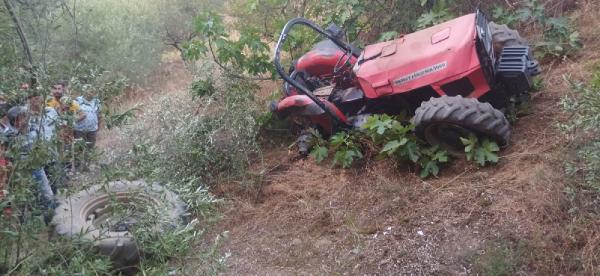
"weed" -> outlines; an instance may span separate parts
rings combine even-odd
[[[520,19],[518,14],[504,7],[499,5],[495,5],[491,10],[492,17],[495,18],[496,22],[497,23],[501,24],[505,24],[509,26],[514,26]]]
[[[382,147],[380,151],[380,157],[393,157],[400,161],[409,161],[418,165],[421,169],[420,176],[424,178],[432,175],[437,176],[440,169],[440,164],[448,162],[448,153],[437,146],[427,146],[413,135],[414,125],[403,123],[398,119],[394,119],[388,115],[375,115],[369,117],[363,127],[373,143]]]
[[[574,31],[568,18],[563,17],[557,18],[552,17],[545,20],[544,41],[535,45],[542,50],[542,56],[547,56],[549,55],[557,57],[569,56],[575,53],[583,47],[580,36],[579,31]]]
[[[327,142],[322,136],[319,132],[314,129],[310,129],[311,137],[311,144],[310,146],[311,150],[310,154],[318,164],[328,157],[328,144]]]
[[[449,159],[446,151],[441,149],[437,146],[429,146],[424,143],[413,135],[414,126],[410,124],[406,124],[388,115],[373,115],[368,118],[361,131],[340,132],[332,136],[327,143],[318,132],[312,130],[311,155],[318,163],[327,158],[330,150],[334,152],[333,165],[339,165],[344,168],[349,167],[355,160],[363,158],[363,153],[360,148],[367,148],[366,144],[373,146],[377,149],[379,158],[393,158],[402,162],[406,161],[417,164],[421,168],[420,173],[421,177],[437,176],[440,170],[441,163],[447,163]]]
[[[593,74],[589,84],[573,81],[566,77],[565,78],[574,92],[573,96],[566,96],[561,101],[562,109],[571,114],[569,121],[558,125],[574,142],[574,147],[577,157],[573,160],[567,163],[567,173],[572,176],[581,175],[585,184],[600,190],[600,186],[598,183],[600,167],[600,140],[598,137],[598,130],[600,127],[600,93],[598,93],[600,80],[600,66],[598,66]]]
[[[388,31],[380,34],[378,41],[381,42],[392,40],[396,38],[399,35],[398,32],[394,31]]]
[[[421,169],[420,173],[420,177],[425,178],[431,175],[437,176],[440,170],[439,164],[448,162],[449,158],[446,151],[440,150],[438,146],[433,146],[422,150],[422,155],[418,162]]]
[[[475,268],[480,271],[484,275],[502,276],[503,275],[513,275],[516,266],[515,261],[513,254],[509,247],[505,244],[495,244],[487,247],[487,249],[483,255],[476,259],[475,264],[476,262]]]
[[[206,96],[210,96],[214,93],[215,89],[213,81],[213,79],[209,78],[207,79],[199,79],[193,82],[191,85],[190,91],[192,95],[192,99],[194,99]]]
[[[481,139],[474,135],[471,135],[467,138],[461,137],[460,140],[465,146],[465,151],[466,157],[468,161],[472,161],[476,164],[480,166],[484,166],[488,163],[497,163],[499,159],[497,153],[499,150],[499,146],[493,141],[487,138]]]
[[[417,19],[416,26],[417,29],[421,29],[438,24],[442,23],[451,19],[454,17],[448,8],[448,4],[446,0],[439,1],[434,1],[434,5],[429,11],[425,12]],[[423,2],[422,0],[422,6],[428,1]]]
[[[358,134],[350,132],[340,132],[330,137],[330,145],[335,154],[333,158],[333,165],[339,165],[345,168],[349,168],[356,159],[361,159],[363,155],[360,149],[360,144],[358,140]]]

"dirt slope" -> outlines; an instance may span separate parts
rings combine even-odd
[[[239,191],[235,183],[222,185],[214,191],[219,195],[229,199],[224,216],[214,233],[230,231],[222,251],[231,253],[224,274],[234,275],[253,274],[364,274],[373,273],[390,275],[405,274],[467,274],[507,266],[516,274],[538,274],[573,273],[574,269],[581,266],[581,260],[570,259],[567,251],[586,250],[586,245],[565,231],[570,219],[568,199],[564,192],[566,187],[561,160],[564,144],[555,124],[563,119],[558,107],[559,99],[569,91],[562,77],[567,72],[577,79],[585,79],[590,62],[600,60],[599,33],[592,26],[600,26],[599,17],[588,14],[597,9],[591,1],[576,15],[587,47],[582,55],[573,60],[545,64],[544,90],[534,95],[530,115],[521,118],[514,126],[512,145],[501,153],[502,157],[497,166],[480,169],[457,159],[438,178],[422,180],[407,168],[386,161],[362,163],[350,170],[332,169],[325,165],[317,165],[311,160],[296,160],[284,149],[268,150],[265,161],[272,170],[250,191]]]

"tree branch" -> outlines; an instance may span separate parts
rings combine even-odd
[[[21,41],[25,56],[28,62],[28,68],[33,75],[33,58],[30,47],[20,21],[15,12],[10,0],[3,0],[7,10],[15,26],[16,31]]]
[[[63,8],[67,13],[71,19],[74,31],[74,52],[76,57],[80,56],[79,55],[79,30],[76,19],[76,8],[77,8],[76,4],[77,0],[73,0],[73,8],[72,12],[71,10],[65,1],[61,1],[62,6]]]
[[[234,78],[252,80],[260,81],[271,80],[271,78],[259,77],[250,77],[233,73],[231,73],[233,70],[224,66],[224,65],[219,62],[213,50],[212,44],[210,38],[207,38],[209,49],[209,50],[214,61],[227,75]]]

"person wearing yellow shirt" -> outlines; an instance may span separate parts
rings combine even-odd
[[[67,88],[66,86],[66,82],[59,81],[54,84],[51,88],[52,97],[46,102],[47,106],[54,108],[60,113],[68,110],[73,113],[78,113],[79,120],[83,120],[82,116],[86,116],[84,113],[80,112],[80,108],[77,102],[73,101],[69,104],[65,106],[65,104],[61,101],[64,95]]]
[[[74,123],[82,121],[86,118],[86,114],[80,110],[79,104],[75,101],[69,100],[63,97],[67,89],[67,83],[64,81],[58,81],[51,86],[51,93],[52,97],[46,103],[47,106],[55,109],[61,117],[63,121],[58,127],[58,134],[59,140],[63,143],[59,147],[59,153],[62,158],[71,148],[74,137],[74,132],[73,127]]]

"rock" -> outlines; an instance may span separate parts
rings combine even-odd
[[[291,243],[292,246],[298,246],[302,244],[302,240],[298,238],[296,238],[292,240]]]

